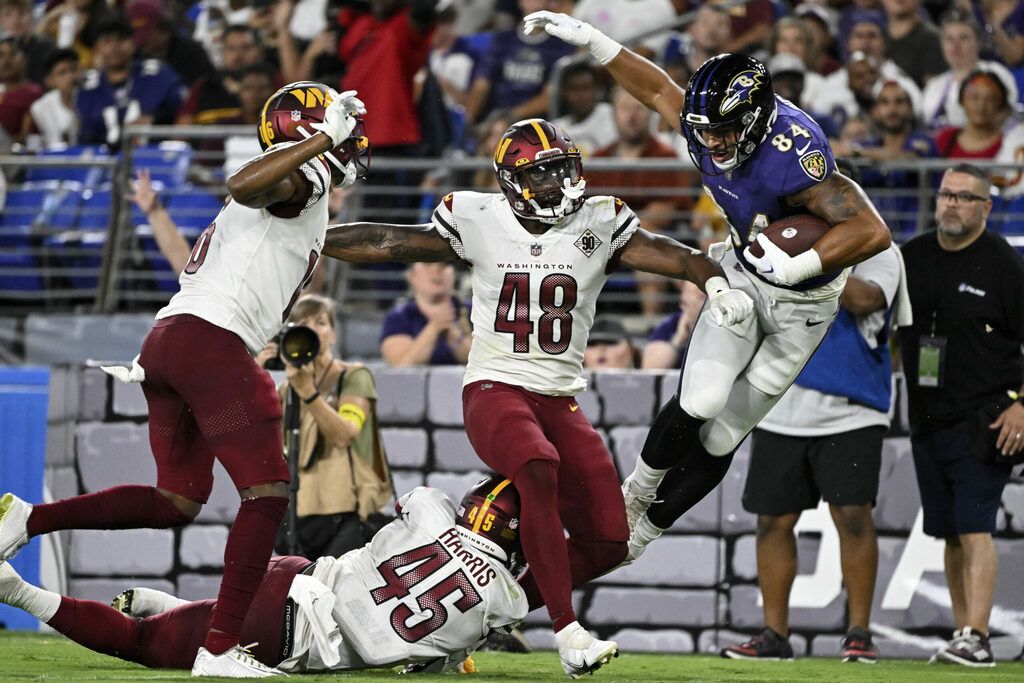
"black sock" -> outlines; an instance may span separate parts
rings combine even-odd
[[[669,469],[681,463],[689,452],[696,447],[703,450],[699,440],[699,430],[705,421],[694,417],[685,412],[680,406],[678,396],[675,396],[661,408],[652,425],[641,452],[641,458],[647,465],[655,469]]]
[[[718,456],[709,454],[697,438],[694,444],[688,444],[689,448],[678,465],[672,467],[666,474],[657,491],[658,502],[652,505],[646,515],[654,525],[660,528],[669,528],[685,513],[715,489],[724,478],[732,462],[734,453]]]

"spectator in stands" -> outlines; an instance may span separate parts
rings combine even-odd
[[[722,51],[727,52],[743,52],[748,53],[763,46],[768,37],[775,18],[774,0],[749,0],[741,4],[731,3],[727,9],[730,22],[730,30],[731,38]],[[725,5],[728,0],[711,0],[713,4]]]
[[[874,104],[871,110],[871,117],[875,128],[881,136],[869,142],[852,145],[851,156],[866,158],[873,162],[900,160],[907,161],[922,158],[933,158],[939,156],[934,141],[920,128],[921,92],[911,80],[902,78],[883,79],[876,83],[874,90]],[[861,171],[861,185],[866,188],[885,188],[893,191],[874,195],[875,205],[894,233],[912,234],[917,231],[919,172],[903,168],[881,170],[877,164],[868,164]],[[929,184],[934,187],[934,181]]]
[[[838,133],[835,123],[828,113],[817,111],[815,103],[806,100],[804,93],[816,89],[812,84],[821,81],[821,75],[808,72],[804,63],[799,56],[786,52],[781,52],[771,57],[766,65],[772,77],[772,85],[777,95],[790,101],[810,113],[826,135],[830,138],[836,137]]]
[[[466,108],[477,56],[469,40],[455,32],[458,13],[453,3],[438,13],[432,38],[432,48],[429,55],[428,68],[420,73],[432,78],[440,92],[447,117],[448,139],[461,149],[467,141],[465,137],[467,131]],[[418,98],[424,105],[423,99],[426,92],[421,90]],[[425,81],[420,87],[426,86]]]
[[[598,315],[591,327],[583,360],[583,367],[587,369],[632,369],[637,367],[639,353],[633,345],[628,332],[621,321],[616,317],[610,317],[606,315]]]
[[[883,0],[882,4],[886,14],[888,38],[887,55],[914,80],[918,87],[922,87],[927,80],[940,72],[943,64],[943,54],[938,29],[922,13],[920,0]]]
[[[168,10],[159,0],[132,0],[126,7],[125,14],[133,29],[133,38],[138,56],[144,59],[157,59],[169,65],[181,78],[186,86],[190,86],[198,79],[214,72],[214,67],[202,45],[178,31]]]
[[[525,35],[521,23],[512,28],[495,34],[489,48],[478,63],[468,101],[467,114],[470,121],[477,121],[495,108],[511,109],[518,120],[547,114],[549,106],[549,82],[557,61],[574,53],[573,47],[542,32]],[[524,15],[541,10],[557,10],[558,0],[518,0],[518,6]]]
[[[510,110],[500,109],[491,112],[486,118],[474,127],[476,151],[476,156],[485,159],[491,159],[499,141],[512,124],[517,120],[514,114]],[[466,184],[475,191],[488,192],[496,192],[500,190],[496,175],[489,166],[475,171]]]
[[[689,281],[676,281],[679,289],[679,309],[661,321],[649,335],[643,350],[641,368],[646,369],[670,369],[679,368],[691,334],[706,300],[706,294],[698,287]]]
[[[809,69],[824,76],[829,75],[837,70],[840,65],[834,54],[835,35],[837,23],[834,11],[821,5],[810,2],[806,2],[796,7],[796,14],[809,29],[813,37],[813,51],[814,59],[807,65]]]
[[[2,37],[0,41],[0,124],[14,143],[24,142],[26,125],[25,121],[31,106],[43,93],[42,87],[26,79],[25,70],[25,54],[19,40],[13,37]]]
[[[157,193],[154,189],[148,169],[140,169],[132,186],[132,192],[129,197],[146,218],[158,247],[174,273],[180,273],[185,268],[192,248],[160,201]]]
[[[1024,341],[1024,264],[1020,255],[1001,238],[985,229],[991,209],[990,180],[984,171],[968,163],[956,164],[943,175],[935,212],[937,229],[918,236],[902,245],[915,324],[901,332],[901,356],[907,384],[911,442],[922,506],[924,534],[945,540],[945,570],[956,627],[952,640],[933,659],[972,666],[994,666],[988,635],[989,620],[999,563],[993,539],[1002,493],[1010,474],[1012,460],[1024,447],[1024,408],[1017,399],[1024,370],[1021,348]]]
[[[785,394],[753,431],[750,463],[743,495],[743,509],[757,515],[757,567],[766,627],[748,642],[723,648],[722,656],[737,659],[794,659],[789,639],[789,596],[797,571],[796,525],[803,511],[817,508],[820,500],[827,502],[839,536],[842,574],[848,597],[849,621],[841,652],[842,661],[876,662],[878,656],[870,633],[870,615],[878,563],[878,545],[871,511],[878,494],[883,439],[887,431],[892,400],[889,336],[892,306],[902,299],[898,312],[904,325],[910,323],[906,294],[902,264],[895,246],[857,265],[845,284],[836,318],[817,351]]]
[[[902,70],[893,62],[886,57],[886,30],[885,15],[878,11],[857,9],[849,14],[847,19],[848,31],[843,45],[844,67],[827,76],[818,91],[806,91],[804,95],[806,101],[815,103],[815,109],[830,114],[840,129],[848,117],[870,110],[870,92],[879,75],[894,77],[902,75]]]
[[[941,20],[941,43],[943,55],[950,69],[930,79],[924,88],[924,123],[929,128],[935,129],[945,126],[965,126],[966,116],[959,102],[960,85],[965,77],[978,67],[992,72],[1002,72],[1001,81],[1012,86],[1011,101],[1017,102],[1017,88],[1012,75],[1006,67],[996,61],[980,60],[980,53],[982,45],[982,28],[970,12],[958,9],[952,9],[944,14]]]
[[[986,51],[992,53],[990,58],[997,58],[1011,68],[1015,68],[1024,63],[1024,5],[1017,0],[955,0],[964,9],[973,10],[980,23],[984,26],[988,38]]]
[[[816,64],[820,61],[817,55],[817,49],[811,29],[797,17],[783,17],[774,24],[767,45],[770,55],[788,54],[799,58],[803,67],[803,79],[807,92],[819,91],[824,80],[823,76],[812,68],[811,64]],[[797,104],[802,97],[804,90],[800,90],[796,99],[786,97]],[[769,69],[773,77],[773,85],[775,85],[775,71],[769,65]]]
[[[559,94],[563,105],[561,109],[565,114],[552,122],[565,129],[584,155],[589,155],[614,143],[618,138],[612,104],[602,100],[603,87],[597,67],[589,61],[582,60],[571,63],[561,72]]]
[[[711,3],[704,3],[697,9],[693,20],[687,30],[686,60],[691,73],[708,59],[727,50],[726,46],[732,37],[730,20],[727,11]]]
[[[182,86],[180,78],[169,66],[156,60],[133,60],[134,47],[132,28],[124,19],[115,18],[100,24],[96,29],[95,54],[101,67],[87,72],[76,102],[81,122],[80,143],[115,145],[120,139],[123,125],[131,123],[172,124],[182,100]]]
[[[60,49],[52,51],[47,59],[45,83],[48,91],[30,106],[27,122],[28,126],[28,139],[37,134],[39,147],[50,148],[65,145],[73,145],[77,142],[80,125],[78,114],[75,108],[75,95],[78,88],[79,66],[77,53],[69,49]]]
[[[1008,131],[1005,136],[996,160],[1001,163],[1016,165],[1016,168],[1003,169],[999,172],[1003,198],[1010,201],[1015,201],[1024,196],[1024,122],[1021,122]],[[1024,232],[1024,215],[1017,215],[1010,218],[1012,225],[1011,230],[1016,233]],[[1024,212],[1024,206],[1014,205],[1014,213]]]
[[[218,71],[198,80],[190,89],[177,115],[177,124],[182,125],[221,125],[234,120],[240,115],[239,93],[242,89],[242,73],[245,68],[261,64],[262,51],[258,45],[255,30],[243,25],[231,25],[224,30],[221,40],[221,67]]]
[[[35,32],[53,41],[57,47],[74,49],[79,55],[80,63],[83,68],[96,68],[100,65],[93,63],[95,44],[99,37],[98,30],[105,23],[121,17],[120,13],[105,0],[58,0],[48,2],[46,12],[35,28]]]
[[[55,48],[53,42],[46,37],[33,32],[32,0],[0,0],[0,35],[13,37],[18,39],[25,54],[26,75],[29,80],[38,84],[43,84],[48,72],[46,66],[49,55]]]
[[[696,187],[693,174],[681,170],[659,171],[638,171],[627,167],[612,171],[592,171],[587,174],[589,187],[594,191],[614,195],[633,208],[645,229],[657,232],[671,231],[680,219],[680,212],[693,207],[693,196],[685,194],[684,189]],[[622,161],[640,159],[679,159],[674,149],[659,141],[652,133],[652,112],[624,89],[616,87],[612,96],[615,122],[619,141],[595,152],[593,158],[612,158]],[[659,297],[668,280],[658,276],[645,274],[637,277],[641,311],[647,315],[658,315],[663,308]]]
[[[294,389],[301,401],[298,457],[299,485],[297,497],[297,533],[299,548],[297,554],[279,541],[277,550],[307,557],[336,556],[363,546],[383,524],[380,510],[392,497],[390,473],[380,436],[375,409],[377,396],[373,373],[362,364],[346,362],[334,355],[337,339],[335,303],[327,297],[308,293],[297,300],[286,322],[312,328],[319,335],[320,351],[314,361],[300,367],[285,363],[286,379],[277,387],[284,406],[290,389]],[[364,531],[364,524],[374,527]]]
[[[1003,125],[1011,111],[1011,103],[1009,99],[1009,87],[1003,82],[998,73],[978,68],[965,77],[959,88],[959,101],[965,112],[966,122],[963,127],[947,127],[936,134],[936,145],[941,156],[949,158],[980,159],[993,159],[1002,145]]]
[[[613,39],[627,46],[648,58],[656,58],[662,54],[670,38],[669,32],[664,30],[673,26],[679,14],[687,9],[688,0],[579,0],[569,12],[575,18],[591,24]],[[638,42],[637,37],[649,33],[655,33]]]
[[[381,340],[381,356],[391,366],[466,364],[472,342],[468,307],[455,295],[455,274],[453,265],[445,263],[413,263],[408,268],[406,276],[411,292],[410,298],[397,304],[387,313],[382,325]]]

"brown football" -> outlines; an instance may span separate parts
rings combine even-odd
[[[830,229],[829,224],[820,218],[809,214],[799,214],[776,220],[761,232],[774,244],[791,256],[795,256],[812,247],[824,233]],[[759,258],[763,256],[763,248],[755,241],[750,244],[751,255]]]

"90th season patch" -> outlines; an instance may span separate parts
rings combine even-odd
[[[822,152],[818,150],[814,150],[805,154],[799,158],[800,165],[804,172],[811,178],[817,181],[823,180],[826,174],[827,168],[826,160]]]
[[[579,250],[589,258],[603,242],[588,228],[574,243]]]

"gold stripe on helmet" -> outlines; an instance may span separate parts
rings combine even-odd
[[[508,479],[504,479],[485,497],[485,501],[482,506],[477,516],[472,529],[473,533],[479,533],[482,522],[492,502],[500,493],[504,489],[512,482]]]
[[[548,150],[552,148],[542,128],[536,119],[531,119],[530,123],[533,127],[537,133],[539,137],[544,150]]]
[[[512,142],[512,138],[506,138],[500,142],[496,150],[495,155],[495,162],[501,164],[504,156]]]

